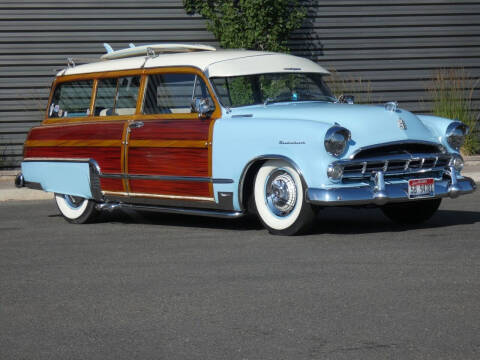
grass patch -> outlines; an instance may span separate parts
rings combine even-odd
[[[338,98],[342,94],[355,96],[355,103],[360,104],[369,104],[373,103],[373,99],[371,85],[370,81],[366,81],[359,77],[345,77],[338,73],[335,69],[329,68],[330,75],[325,77],[324,79],[334,95]]]
[[[427,90],[431,97],[433,102],[432,109],[433,114],[440,117],[459,120],[470,127],[470,131],[461,150],[464,155],[477,154],[480,149],[480,143],[478,133],[478,121],[479,114],[472,110],[472,102],[473,94],[480,82],[480,79],[472,79],[464,69],[439,69],[434,74],[430,85]]]

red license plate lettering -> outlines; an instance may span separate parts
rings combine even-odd
[[[408,185],[408,194],[409,198],[416,198],[433,197],[435,194],[435,183],[433,178],[427,178],[425,179],[415,179],[409,180]]]

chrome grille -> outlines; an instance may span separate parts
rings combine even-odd
[[[442,153],[442,145],[428,142],[408,141],[400,141],[386,144],[381,144],[369,147],[365,147],[357,150],[352,156],[353,159],[366,159],[383,156],[387,156],[401,154],[426,154],[435,155],[438,153]]]
[[[451,156],[447,154],[436,154],[429,153],[425,154],[403,154],[365,159],[344,160],[334,163],[343,166],[343,179],[357,179],[370,178],[372,174],[379,171],[383,171],[385,176],[396,176],[404,174],[406,175],[416,173],[421,173],[431,171],[440,173],[448,166]]]

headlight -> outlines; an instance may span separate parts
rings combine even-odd
[[[454,149],[458,151],[463,144],[465,140],[466,135],[468,134],[469,128],[468,126],[462,123],[457,121],[458,122],[452,122],[447,128],[446,133],[446,137],[448,144]]]
[[[463,169],[464,165],[464,161],[462,157],[458,154],[453,154],[449,164],[449,166],[453,166],[457,172],[459,172]]]
[[[351,134],[349,130],[340,126],[336,125],[328,130],[325,136],[324,144],[327,152],[332,155],[337,157],[343,154],[345,150],[348,141],[350,140]]]

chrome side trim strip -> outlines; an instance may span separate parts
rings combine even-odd
[[[34,158],[25,158],[24,157],[23,162],[88,162],[92,159],[88,158],[58,158],[40,157],[36,157]]]
[[[128,197],[127,193],[126,195],[105,194],[105,203],[126,203],[135,205],[158,206],[165,207],[188,208],[203,209],[227,211],[236,211],[233,205],[233,192],[218,192],[218,202],[212,201],[200,201],[188,199],[177,199],[142,197]]]
[[[231,116],[233,118],[251,117],[253,117],[253,114],[236,114]]]
[[[175,176],[165,175],[149,175],[135,174],[131,175],[129,174],[107,173],[102,173],[99,177],[106,178],[118,179],[141,180],[147,180],[170,181],[182,181],[203,182],[207,182],[217,184],[229,184],[234,182],[233,179],[227,179],[204,177]]]
[[[232,219],[242,217],[244,214],[244,212],[238,211],[227,211],[215,210],[203,209],[183,208],[171,207],[155,206],[141,205],[118,203],[104,203],[97,206],[98,210],[112,210],[117,207],[122,208],[127,208],[135,210],[177,214],[192,215],[220,218]]]

